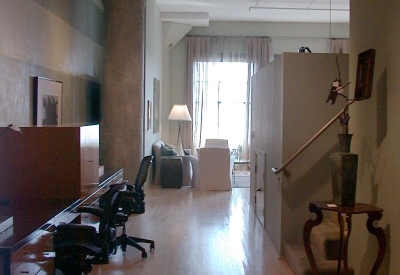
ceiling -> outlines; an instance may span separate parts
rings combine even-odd
[[[349,23],[349,0],[156,0],[160,10],[162,21],[173,22],[187,24],[194,26],[208,26],[209,21],[247,21],[270,22],[304,22],[327,23]]]

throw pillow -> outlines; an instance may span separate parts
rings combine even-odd
[[[172,148],[168,148],[162,144],[161,145],[161,150],[162,156],[174,156],[178,155],[178,154],[176,150]]]
[[[184,154],[184,152],[182,148],[182,144],[180,143],[176,145],[165,143],[165,146],[168,148],[176,150],[176,151],[179,156],[183,156]]]

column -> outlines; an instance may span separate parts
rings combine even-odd
[[[145,0],[124,1],[118,0],[108,0],[104,2],[105,12],[105,48],[103,80],[103,88],[101,94],[100,153],[100,161],[106,168],[124,168],[124,177],[133,184],[143,156],[144,90],[144,41],[145,19]]]

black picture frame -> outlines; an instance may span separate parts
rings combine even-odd
[[[376,49],[370,49],[363,52],[358,55],[357,72],[355,90],[354,99],[359,101],[370,98],[372,93],[372,88],[374,68]]]
[[[40,126],[61,126],[62,122],[62,92],[63,82],[57,81],[38,76],[33,78],[33,125]]]

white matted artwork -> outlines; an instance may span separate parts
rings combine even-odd
[[[160,126],[160,80],[159,80],[156,78],[154,78],[153,81],[153,99],[154,103],[153,110],[153,132],[154,134],[159,132]]]
[[[61,126],[62,116],[61,112],[62,108],[62,88],[63,84],[62,82],[49,79],[41,77],[33,77],[33,125],[42,126]]]
[[[147,130],[149,131],[151,129],[152,125],[151,126],[152,122],[152,103],[149,99],[147,102]]]

